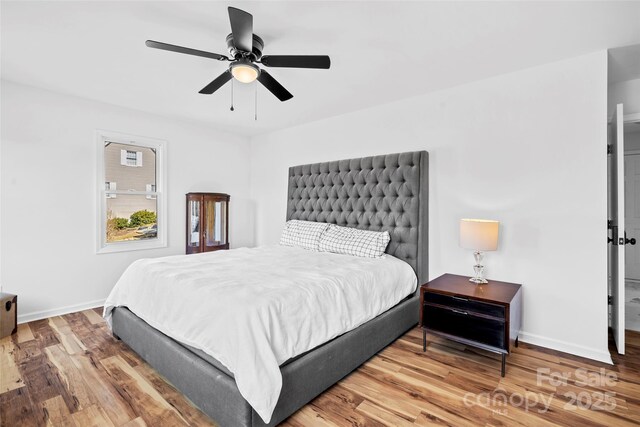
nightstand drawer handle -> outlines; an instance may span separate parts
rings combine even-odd
[[[452,308],[451,310],[456,313],[464,315],[468,315],[468,312],[455,309]]]
[[[470,301],[466,298],[454,296],[452,296],[452,298],[457,300],[464,301]]]

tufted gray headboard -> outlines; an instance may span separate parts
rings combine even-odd
[[[415,269],[419,284],[428,281],[428,154],[425,150],[296,166],[289,168],[287,212],[287,220],[295,219],[328,223],[376,231],[389,231],[391,239],[386,252],[409,263]]]

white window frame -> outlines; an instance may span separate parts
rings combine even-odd
[[[100,254],[139,250],[146,250],[167,247],[168,223],[167,219],[166,192],[166,141],[158,139],[102,130],[96,130],[97,164],[97,202],[96,253]],[[107,198],[104,156],[106,142],[150,148],[156,151],[156,190],[154,194],[157,205],[157,238],[140,240],[106,243]],[[115,190],[114,194],[149,195],[146,191]]]
[[[150,184],[146,184],[146,192],[149,193],[156,193],[156,191],[157,185]],[[149,199],[157,199],[155,195],[147,195],[146,198]]]
[[[117,196],[115,192],[117,189],[117,182],[106,182],[105,180],[105,192],[108,191],[110,192],[106,194],[106,198],[117,198]]]

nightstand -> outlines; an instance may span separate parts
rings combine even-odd
[[[468,277],[449,274],[445,274],[423,285],[420,289],[420,315],[419,324],[423,332],[423,351],[426,351],[426,331],[449,339],[497,353],[502,355],[501,376],[505,377],[505,366],[506,356],[510,351],[511,345],[518,346],[518,334],[521,326],[522,306],[522,290],[520,284],[495,281],[491,280],[488,284],[476,285],[470,282]]]

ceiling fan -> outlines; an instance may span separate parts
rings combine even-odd
[[[153,48],[230,62],[229,68],[200,91],[201,94],[212,94],[226,83],[233,78],[243,83],[250,83],[257,80],[282,102],[290,99],[294,96],[265,70],[259,68],[256,63],[268,67],[306,68],[319,69],[330,69],[330,57],[325,55],[262,55],[264,44],[263,40],[253,32],[253,16],[245,11],[232,7],[228,7],[230,21],[232,33],[225,37],[230,57],[223,55],[169,44],[150,40],[146,40],[146,46]]]

